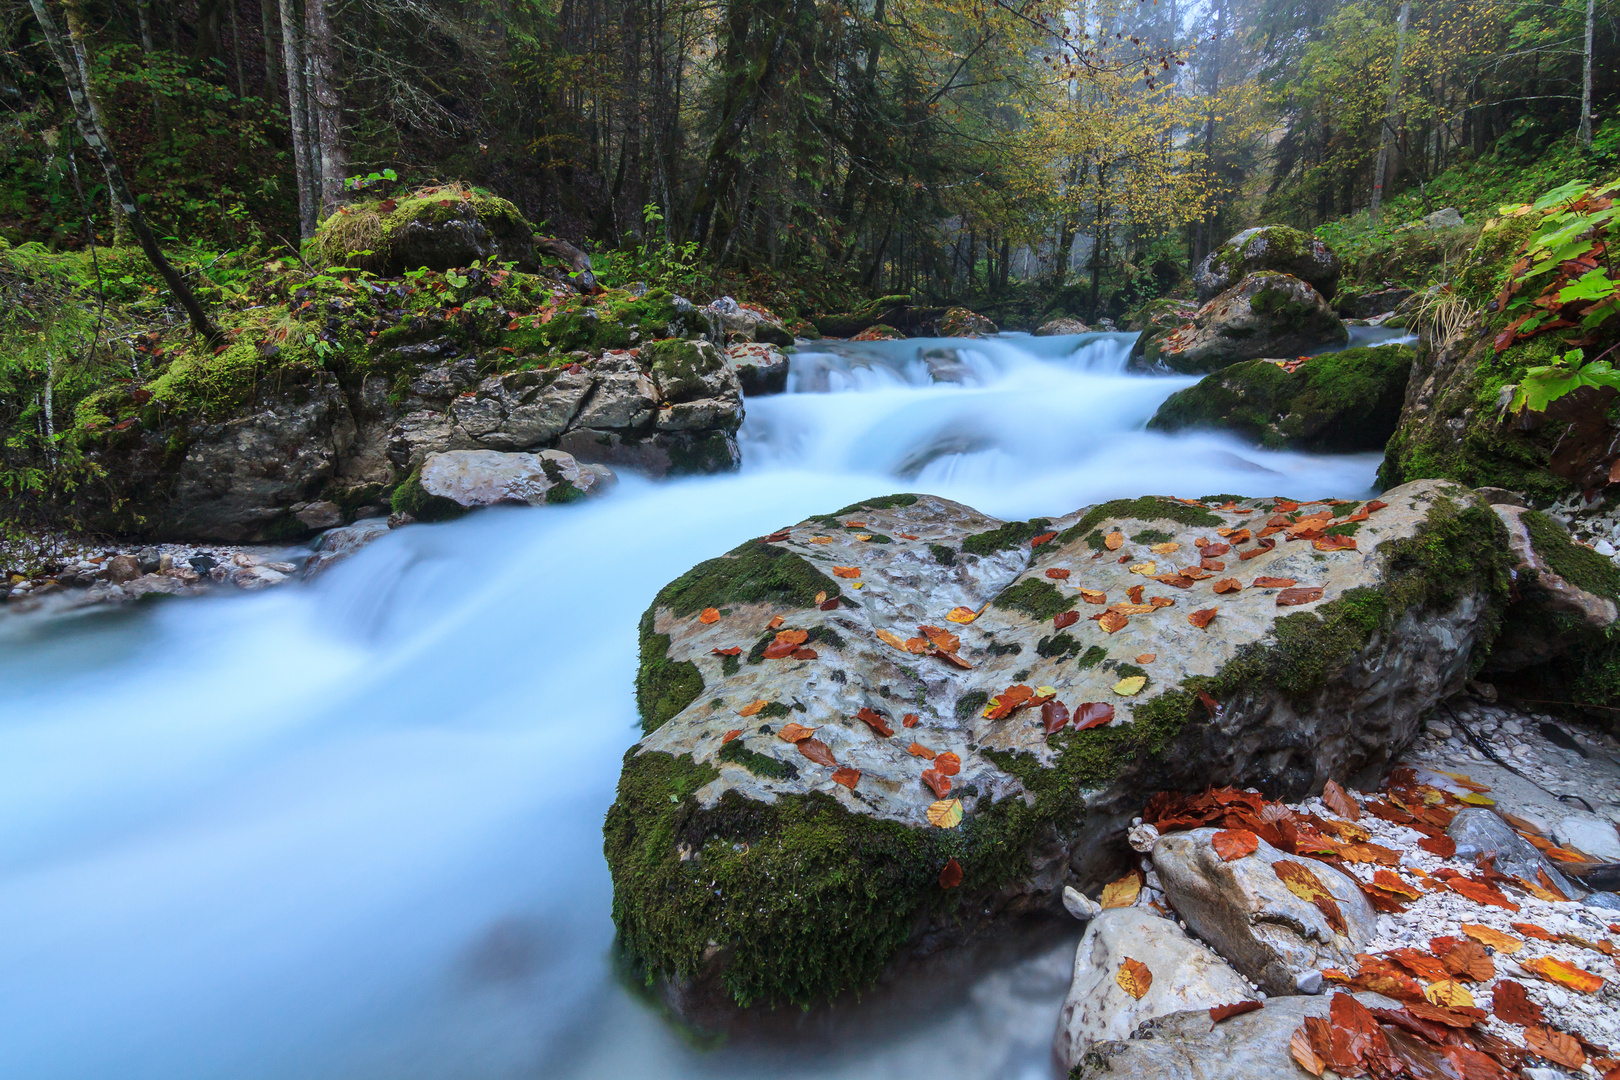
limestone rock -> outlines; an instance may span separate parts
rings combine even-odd
[[[1271,996],[1297,993],[1299,975],[1328,967],[1355,970],[1355,956],[1375,936],[1376,916],[1354,879],[1323,863],[1289,855],[1261,840],[1255,853],[1227,862],[1215,851],[1211,839],[1218,830],[1207,828],[1164,835],[1154,846],[1152,861],[1169,901],[1192,930]],[[1288,889],[1273,865],[1283,861],[1305,864],[1337,901],[1347,932],[1339,933],[1320,909]]]
[[[741,303],[726,295],[713,302],[705,309],[719,318],[729,339],[782,346],[791,346],[794,340],[781,319],[766,308],[753,303]]]
[[[1169,499],[1118,500],[1053,519],[1004,523],[938,497],[905,495],[869,500],[808,521],[699,565],[660,591],[641,620],[637,698],[645,735],[627,758],[605,830],[618,929],[630,952],[663,976],[673,1007],[688,1014],[725,1001],[812,1001],[868,982],[906,948],[938,948],[984,923],[1033,909],[1056,910],[1065,885],[1091,889],[1117,877],[1125,831],[1151,791],[1262,783],[1274,797],[1299,798],[1328,779],[1368,784],[1411,739],[1425,710],[1461,688],[1507,597],[1498,520],[1464,488],[1429,482],[1389,491],[1356,533],[1357,550],[1325,553],[1283,538],[1251,560],[1198,551],[1221,528],[1265,523],[1267,499],[1222,512]],[[1065,706],[1104,702],[1116,712],[1108,726],[1046,735],[1038,707],[991,720],[986,705],[1013,685],[1052,687]],[[1119,605],[1140,584],[1145,599],[1112,634],[1087,616],[1104,610],[1080,600],[1083,587]],[[1322,599],[1279,608],[1277,592],[1252,584],[1261,575],[1323,588]],[[814,730],[816,757],[860,773],[839,773],[780,736],[788,721]],[[958,770],[924,786],[927,753],[957,754]],[[960,799],[961,825],[938,828],[926,814],[939,800]],[[964,868],[963,885],[940,898],[938,879],[947,857]],[[1171,570],[1199,570],[1203,558],[1231,560],[1197,582]],[[958,638],[948,656],[931,653],[926,634]],[[1117,530],[1126,538],[1117,562],[1104,537]],[[1223,576],[1238,578],[1242,591],[1213,593]],[[1218,615],[1201,630],[1188,615],[1209,608]],[[1222,704],[1216,716],[1199,704],[1200,689]],[[777,616],[788,647],[772,650]]]
[[[1088,325],[1078,318],[1064,316],[1051,319],[1044,323],[1034,332],[1034,336],[1056,336],[1088,333],[1092,331]]]
[[[1424,216],[1415,226],[1427,229],[1462,228],[1465,224],[1463,216],[1456,208],[1447,207]]]
[[[1279,360],[1255,360],[1238,363],[1207,376],[1198,384],[1170,395],[1147,425],[1150,430],[1173,431],[1191,428],[1225,429],[1248,441],[1271,448],[1334,452],[1381,450],[1398,423],[1414,353],[1400,345],[1375,348],[1356,348],[1315,356],[1289,373]]]
[[[339,562],[351,556],[390,531],[386,518],[368,518],[322,533],[313,546],[315,554],[306,561],[303,571],[305,579],[312,578]]]
[[[1401,287],[1385,287],[1363,292],[1342,293],[1333,300],[1333,307],[1343,318],[1366,320],[1393,313],[1415,294],[1412,289]]]
[[[1066,1070],[1078,1065],[1094,1043],[1126,1039],[1142,1023],[1165,1015],[1250,1000],[1253,995],[1249,984],[1221,958],[1186,935],[1173,921],[1135,907],[1108,909],[1093,919],[1077,949],[1072,984],[1060,1012],[1053,1047],[1055,1057]],[[1117,980],[1122,964],[1128,958],[1145,965],[1152,974],[1148,992],[1138,999],[1126,991]]]
[[[362,266],[389,278],[420,266],[439,271],[512,260],[528,271],[536,268],[533,228],[509,201],[447,186],[391,200],[392,207],[385,211],[378,203],[358,203],[324,221],[314,241],[314,250],[325,262]]]
[[[420,469],[418,481],[423,492],[431,498],[446,499],[465,509],[504,504],[542,505],[555,502],[570,502],[592,492],[597,485],[599,473],[582,469],[571,455],[551,449],[533,453],[506,453],[484,450],[466,450],[430,455]]]
[[[1458,812],[1447,829],[1447,835],[1457,844],[1456,858],[1471,862],[1482,856],[1493,856],[1493,866],[1505,875],[1522,877],[1531,882],[1538,882],[1538,871],[1543,871],[1565,895],[1573,898],[1584,895],[1586,891],[1568,881],[1553,863],[1516,832],[1493,810],[1483,807],[1467,807]]]
[[[774,344],[740,343],[727,347],[727,358],[736,371],[744,396],[759,396],[784,392],[791,364],[787,353]]]
[[[1288,1043],[1307,1017],[1327,1018],[1333,994],[1316,997],[1288,997],[1267,999],[1264,1008],[1213,1025],[1206,1010],[1176,1013],[1143,1023],[1130,1039],[1097,1044],[1085,1054],[1070,1080],[1168,1080],[1172,1078],[1196,1078],[1200,1080],[1297,1080],[1306,1075],[1292,1059]],[[1370,1008],[1392,1008],[1399,1003],[1372,993],[1357,993],[1356,999]]]
[[[1542,513],[1522,507],[1500,504],[1492,507],[1507,528],[1511,550],[1516,559],[1515,573],[1519,596],[1513,607],[1515,617],[1508,620],[1485,668],[1491,673],[1514,672],[1544,664],[1550,659],[1577,650],[1596,649],[1620,613],[1615,587],[1620,581],[1620,573],[1600,555],[1574,543],[1556,521]],[[1560,574],[1554,566],[1562,568],[1569,577]]]
[[[142,574],[137,560],[134,555],[122,554],[113,557],[108,563],[108,579],[112,584],[119,585],[132,581]]]
[[[944,337],[978,337],[997,333],[998,329],[995,323],[988,318],[965,308],[954,307],[947,310],[938,320],[938,335]]]
[[[1561,844],[1570,846],[1597,860],[1605,862],[1620,862],[1620,836],[1614,824],[1593,814],[1577,812],[1560,819],[1554,826],[1553,836]]]
[[[1139,366],[1184,373],[1201,373],[1216,370],[1244,360],[1262,358],[1292,358],[1349,340],[1347,329],[1318,292],[1306,281],[1273,271],[1260,271],[1250,274],[1200,307],[1191,323],[1148,343]]]
[[[1259,271],[1274,271],[1308,282],[1324,297],[1332,298],[1341,269],[1340,260],[1324,242],[1287,226],[1273,225],[1248,229],[1232,237],[1209,254],[1195,271],[1193,280],[1199,301],[1204,302],[1227,290],[1246,276]]]

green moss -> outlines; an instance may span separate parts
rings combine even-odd
[[[1519,515],[1528,532],[1535,553],[1551,571],[1578,588],[1611,600],[1620,601],[1620,572],[1610,560],[1575,542],[1556,521],[1539,511],[1529,510]]]
[[[1166,520],[1185,526],[1222,526],[1224,520],[1201,506],[1190,506],[1168,498],[1147,496],[1134,499],[1119,499],[1100,504],[1089,511],[1074,525],[1063,531],[1057,539],[1057,543],[1066,545],[1105,522],[1133,520],[1148,522]]]
[[[1092,645],[1086,651],[1077,661],[1077,668],[1084,669],[1093,667],[1105,660],[1107,656],[1106,650],[1100,646]]]
[[[1150,545],[1167,542],[1173,539],[1172,534],[1156,529],[1147,529],[1134,534],[1131,538],[1134,543],[1145,545]]]
[[[903,508],[915,504],[920,496],[916,494],[904,493],[885,496],[854,503],[836,512],[836,516],[841,517],[859,512]]]
[[[954,712],[956,719],[960,722],[966,723],[973,717],[983,710],[989,699],[988,693],[981,691],[974,691],[962,696],[957,702]]]
[[[945,566],[954,566],[956,562],[956,549],[946,545],[936,544],[929,544],[928,549],[936,563]]]
[[[1036,653],[1045,658],[1060,662],[1079,653],[1081,643],[1066,631],[1053,636],[1042,637],[1036,645]]]
[[[690,661],[672,661],[668,656],[671,636],[652,632],[653,610],[649,609],[642,619],[640,629],[640,656],[635,688],[638,709],[644,734],[650,733],[681,712],[701,696],[705,686],[700,670]]]
[[[842,594],[837,582],[820,573],[809,561],[787,550],[752,539],[718,558],[705,561],[661,589],[651,608],[664,608],[681,617],[697,614],[706,608],[758,603],[797,608],[815,607],[815,596],[824,590],[830,598]]]
[[[394,491],[390,498],[390,506],[394,513],[410,515],[419,521],[430,522],[450,520],[464,515],[468,510],[452,500],[427,493],[420,483],[421,466],[418,466]]]
[[[1032,538],[1048,530],[1050,523],[1048,519],[1038,518],[1025,522],[1009,522],[995,529],[969,536],[962,541],[961,550],[966,553],[981,556],[989,556],[1001,551],[1027,545]]]
[[[997,609],[1017,611],[1035,620],[1045,621],[1074,608],[1076,601],[1071,597],[1064,597],[1051,582],[1036,578],[1027,578],[1012,587],[1004,590],[992,603]]]
[[[750,749],[738,738],[724,744],[717,755],[720,760],[739,765],[755,775],[776,780],[788,780],[797,779],[799,772],[796,766]]]
[[[1022,645],[1016,642],[996,643],[992,642],[986,645],[985,650],[989,655],[996,656],[1019,655],[1022,651]]]

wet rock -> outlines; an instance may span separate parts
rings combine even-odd
[[[108,581],[119,586],[141,576],[142,572],[138,559],[134,556],[125,554],[114,556],[107,564]]]
[[[1400,287],[1387,287],[1364,292],[1355,292],[1337,296],[1333,302],[1334,309],[1345,319],[1369,320],[1394,312],[1415,294],[1412,289]]]
[[[140,569],[143,574],[149,574],[157,572],[161,567],[162,555],[156,548],[147,547],[139,550],[135,556]]]
[[[1048,320],[1033,332],[1035,336],[1055,336],[1090,333],[1092,329],[1081,320],[1077,318],[1063,316]]]
[[[998,328],[994,322],[988,318],[965,308],[955,307],[946,310],[937,323],[939,336],[948,337],[978,337],[998,333]]]
[[[1210,372],[1244,360],[1263,358],[1294,358],[1348,340],[1348,331],[1323,298],[1308,282],[1275,271],[1261,271],[1244,276],[1238,283],[1201,306],[1191,322],[1147,344],[1137,366],[1157,370],[1190,373]]]
[[[1093,1044],[1128,1038],[1141,1023],[1169,1014],[1240,1002],[1253,997],[1249,984],[1221,958],[1186,935],[1174,922],[1139,907],[1108,909],[1093,919],[1077,949],[1072,984],[1060,1012],[1053,1047],[1055,1057],[1066,1070],[1079,1064]],[[1145,964],[1152,976],[1147,993],[1137,999],[1120,985],[1118,975],[1126,958]]]
[[[1447,829],[1447,835],[1457,844],[1456,858],[1472,862],[1483,856],[1491,856],[1495,869],[1507,875],[1521,877],[1532,883],[1539,882],[1538,871],[1544,871],[1558,890],[1571,897],[1583,896],[1586,891],[1568,881],[1554,865],[1492,810],[1484,807],[1467,807],[1458,812]]]
[[[520,450],[544,445],[562,435],[595,385],[595,378],[588,372],[555,369],[511,372],[484,380],[473,394],[460,396],[450,405],[450,419],[469,445],[496,450]]]
[[[350,525],[332,529],[321,534],[313,545],[314,553],[305,563],[303,573],[305,579],[312,578],[354,554],[388,532],[390,528],[387,518],[375,517],[358,520]]]
[[[430,455],[421,467],[417,483],[428,498],[447,500],[464,509],[509,504],[539,505],[572,502],[590,493],[596,487],[600,473],[582,469],[572,455],[549,449],[534,453],[506,453],[483,450],[469,450]]]
[[[1381,450],[1398,423],[1413,358],[1412,349],[1398,346],[1350,349],[1316,356],[1289,372],[1280,361],[1256,360],[1234,364],[1206,377],[1198,384],[1170,395],[1147,425],[1150,430],[1174,431],[1192,428],[1227,430],[1262,447],[1330,452]]]
[[[1262,271],[1272,271],[1293,277],[1309,284],[1324,297],[1333,297],[1341,267],[1340,260],[1324,242],[1287,226],[1273,225],[1248,229],[1232,237],[1209,254],[1195,271],[1193,280],[1199,301],[1204,302],[1229,289],[1248,275]]]
[[[741,343],[729,346],[727,350],[728,361],[736,370],[742,391],[745,396],[759,396],[784,392],[791,363],[788,354],[774,344]]]
[[[1119,876],[1124,837],[1147,792],[1227,783],[1299,798],[1328,780],[1370,782],[1414,736],[1425,710],[1463,687],[1474,647],[1488,636],[1507,596],[1493,513],[1456,485],[1421,484],[1387,492],[1356,535],[1358,550],[1327,553],[1282,538],[1251,560],[1213,549],[1217,529],[1265,522],[1264,499],[1223,512],[1166,499],[1120,500],[1052,519],[1004,523],[934,496],[897,496],[858,503],[700,565],[660,591],[641,622],[637,700],[645,735],[626,760],[606,832],[618,930],[632,953],[665,976],[670,1004],[687,1015],[731,1000],[812,1001],[869,982],[906,949],[936,948],[1020,911],[1057,909],[1065,885],[1088,889]],[[1091,701],[1115,710],[1107,726],[1048,735],[1038,707],[991,719],[987,705],[1011,686],[1050,687],[1071,712]],[[1283,608],[1259,575],[1323,588],[1322,598]],[[1136,584],[1144,598],[1104,629],[1080,587],[1123,605]],[[928,821],[930,805],[959,798],[965,824],[943,828]],[[815,730],[814,759],[779,734],[787,720]],[[963,866],[963,885],[939,899],[938,878],[948,856]],[[934,753],[957,754],[956,772],[922,780]],[[818,912],[808,924],[758,893],[794,896],[791,910]],[[805,635],[766,658],[778,628]],[[835,940],[815,929],[831,920],[848,929]],[[1245,587],[1234,593],[1212,589],[1227,574]],[[1203,559],[1232,561],[1222,574],[1201,570]],[[1104,538],[1116,530],[1123,536],[1119,563]],[[1213,716],[1197,697],[1200,688],[1221,706]],[[1190,614],[1216,612],[1201,630]],[[928,645],[930,632],[956,651]]]
[[[1620,862],[1620,836],[1614,824],[1593,814],[1573,813],[1557,821],[1553,828],[1553,836],[1560,844],[1575,848],[1596,860],[1606,862]]]
[[[200,574],[206,574],[219,563],[212,556],[205,554],[190,557],[187,562],[192,569]]]
[[[306,504],[302,507],[294,506],[294,516],[305,526],[310,529],[330,529],[342,524],[344,517],[341,507],[330,501],[319,501]]]
[[[793,344],[793,335],[787,330],[779,317],[760,305],[738,302],[727,295],[711,303],[706,310],[719,317],[728,336],[742,341],[768,344],[785,347]]]
[[[1145,1022],[1127,1039],[1097,1044],[1084,1056],[1070,1080],[1162,1080],[1185,1077],[1200,1080],[1294,1080],[1305,1075],[1292,1058],[1288,1043],[1307,1017],[1328,1017],[1332,995],[1267,999],[1264,1008],[1214,1024],[1206,1010],[1175,1013]],[[1377,994],[1357,993],[1355,998],[1370,1008],[1391,1008],[1398,1004]]]
[[[1515,617],[1507,620],[1484,669],[1492,673],[1523,671],[1568,653],[1600,648],[1606,633],[1620,615],[1613,586],[1620,576],[1601,556],[1575,544],[1555,521],[1543,513],[1517,506],[1499,504],[1492,507],[1505,526],[1516,563],[1515,574],[1519,596],[1514,606]],[[1570,578],[1558,573],[1554,566],[1563,568]]]
[[[1330,967],[1354,970],[1355,957],[1374,936],[1377,918],[1354,879],[1321,862],[1287,855],[1262,840],[1253,854],[1227,862],[1221,858],[1210,841],[1218,830],[1207,828],[1163,836],[1154,847],[1152,860],[1171,906],[1186,920],[1188,927],[1270,995],[1296,994],[1300,975]],[[1318,907],[1289,890],[1273,865],[1279,862],[1298,862],[1310,869],[1333,896],[1343,917],[1344,929],[1341,933]]]

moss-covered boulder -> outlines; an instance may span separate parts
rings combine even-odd
[[[1245,277],[1258,271],[1274,271],[1292,276],[1308,283],[1325,297],[1333,297],[1341,269],[1339,257],[1323,241],[1287,226],[1269,225],[1246,230],[1232,237],[1209,254],[1195,271],[1193,282],[1200,302],[1207,301],[1230,288]]]
[[[1285,799],[1378,773],[1415,732],[1421,713],[1468,678],[1493,636],[1508,591],[1506,544],[1498,518],[1466,488],[1432,481],[1387,492],[1379,510],[1353,503],[1279,504],[1270,499],[1120,499],[1054,519],[1003,523],[933,496],[893,495],[805,521],[698,566],[660,592],[643,617],[637,695],[646,735],[629,751],[604,831],[620,943],[688,1017],[719,1004],[809,1003],[866,986],[908,948],[937,948],[991,921],[1057,904],[1066,884],[1089,890],[1117,875],[1129,853],[1119,839],[1150,791],[1235,783]],[[1080,731],[1040,704],[1010,709],[1026,689],[1078,714],[1088,701],[1113,710],[1113,721]],[[940,876],[951,861],[963,871],[959,887]],[[1279,577],[1316,592],[1282,594]]]
[[[1033,332],[1033,336],[1063,336],[1090,333],[1092,328],[1080,319],[1066,316],[1060,316],[1045,321]]]
[[[953,307],[946,310],[937,323],[939,336],[948,337],[977,337],[998,333],[998,328],[992,320],[969,309],[960,307]]]
[[[1149,337],[1140,354],[1133,352],[1131,364],[1138,369],[1195,373],[1213,371],[1244,360],[1263,358],[1290,359],[1348,341],[1348,330],[1320,294],[1307,282],[1280,272],[1261,271],[1249,275],[1199,308],[1191,321],[1164,335]]]
[[[533,228],[510,201],[461,186],[451,185],[419,189],[405,197],[360,202],[341,207],[322,223],[311,248],[324,264],[362,268],[388,276],[423,267],[438,271],[510,261],[525,270],[537,270]]]
[[[907,294],[897,294],[873,299],[858,306],[850,312],[817,316],[813,321],[817,332],[828,337],[853,337],[869,327],[881,323],[886,324],[902,316],[911,303],[911,296]]]
[[[1148,429],[1169,432],[1192,428],[1226,430],[1266,448],[1337,452],[1381,450],[1397,426],[1413,359],[1413,350],[1402,345],[1371,348],[1357,348],[1319,355],[1303,363],[1266,360],[1245,361],[1207,376],[1200,383],[1169,396],[1148,424]]]

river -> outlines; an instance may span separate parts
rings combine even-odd
[[[795,355],[788,393],[748,401],[739,474],[658,484],[627,477],[608,498],[565,508],[488,511],[454,523],[397,530],[308,586],[51,619],[0,615],[0,1076],[23,1078],[390,1080],[952,1077],[956,1080],[1051,1077],[1049,1042],[1078,935],[1063,927],[1044,945],[877,996],[867,1008],[807,1017],[796,1036],[708,1045],[685,1037],[615,977],[601,827],[623,754],[638,734],[632,699],[637,620],[657,589],[695,563],[783,525],[889,491],[930,491],[1004,518],[1055,515],[1117,495],[1241,493],[1355,497],[1370,490],[1378,455],[1323,456],[1259,451],[1212,433],[1161,436],[1142,429],[1160,401],[1195,379],[1123,375],[1130,334],[845,344]]]

